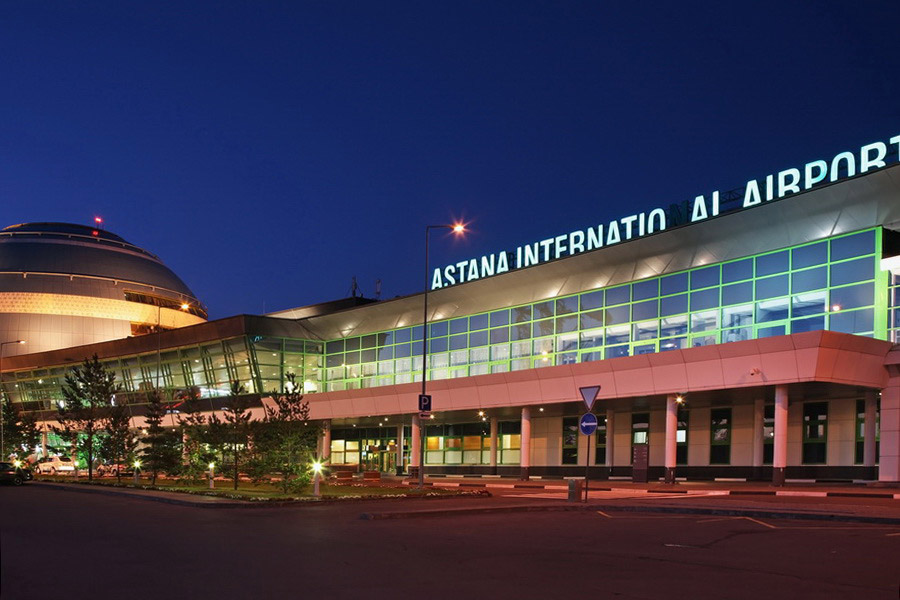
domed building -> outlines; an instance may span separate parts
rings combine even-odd
[[[3,347],[3,356],[39,352],[105,341],[201,323],[207,320],[206,309],[184,282],[156,256],[103,229],[68,223],[27,223],[7,227],[0,232],[0,342],[25,340],[25,344],[8,344]]]

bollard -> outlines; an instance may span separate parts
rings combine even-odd
[[[568,479],[568,495],[567,502],[582,502],[583,488],[583,481],[578,479]]]

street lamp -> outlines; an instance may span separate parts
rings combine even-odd
[[[3,348],[8,345],[19,344],[25,344],[25,340],[13,340],[15,341],[0,342],[0,456],[4,461],[7,457],[5,451],[5,441],[4,434],[5,428],[3,411],[5,407],[5,391],[2,384],[2,362]]]
[[[429,259],[429,242],[431,229],[450,229],[456,236],[465,233],[465,225],[461,223],[434,225],[425,226],[425,287],[423,297],[423,331],[422,354],[422,383],[421,394],[426,396],[427,384],[427,367],[428,345],[428,294],[430,286]],[[425,435],[425,427],[420,418],[419,445],[419,458],[418,489],[424,489]]]
[[[319,499],[320,495],[320,477],[322,470],[322,463],[318,460],[312,463],[312,467],[314,474],[314,496]]]

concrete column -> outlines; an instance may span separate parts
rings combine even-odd
[[[877,402],[877,392],[871,391],[867,391],[865,397],[864,430],[863,434],[864,440],[864,467],[875,467],[877,458],[876,455],[876,424]]]
[[[879,481],[896,483],[900,481],[900,368],[896,365],[889,366],[890,376],[887,387],[882,390],[881,398],[880,441],[879,463],[878,467]]]
[[[330,420],[324,420],[322,426],[322,433],[320,441],[321,445],[319,454],[320,460],[324,460],[328,457],[330,457],[331,445],[331,424]]]
[[[404,472],[403,459],[404,433],[404,427],[402,423],[396,426],[396,475],[400,475]]]
[[[418,478],[418,474],[420,466],[420,450],[422,441],[421,438],[421,428],[422,426],[420,417],[417,415],[413,415],[412,422],[410,446],[410,463],[409,475],[413,478]]]
[[[520,480],[528,480],[530,467],[531,431],[531,412],[529,407],[523,407],[521,415],[521,431],[520,454]]]
[[[787,458],[787,449],[788,437],[787,433],[788,425],[788,387],[785,385],[778,385],[775,389],[775,405],[773,461],[773,484],[779,486],[784,485],[785,479],[785,473]]]
[[[671,484],[675,484],[675,473],[677,450],[677,416],[678,404],[676,395],[668,395],[666,401],[665,442],[665,482]]]
[[[606,458],[605,465],[610,471],[610,476],[614,463],[615,438],[614,433],[614,411],[608,408],[606,412],[606,434],[607,438],[606,449]]]
[[[753,427],[752,466],[756,469],[761,468],[763,464],[764,446],[764,428],[765,398],[757,398],[754,400]]]
[[[498,421],[496,417],[490,417],[490,460],[491,474],[497,474],[498,443]]]

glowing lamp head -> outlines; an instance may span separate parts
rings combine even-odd
[[[840,311],[842,307],[838,304],[834,304],[833,306],[832,304],[831,311],[834,312],[838,312]]]
[[[675,402],[679,404],[683,404],[684,403],[684,399],[683,395],[680,394],[676,396],[675,401]]]
[[[20,344],[24,344],[27,342],[24,340],[18,340],[17,343]]]
[[[312,468],[315,473],[321,473],[322,469],[322,464],[320,461],[316,461],[312,463]]]
[[[134,468],[138,469],[139,468],[141,467],[141,461],[139,460],[135,460],[133,463]]]
[[[215,464],[214,462],[210,462],[208,466],[210,470],[213,470],[215,468]]]
[[[17,468],[21,467],[22,466],[22,462],[19,460],[17,459],[13,461],[13,465]]]
[[[452,231],[456,234],[461,234],[465,232],[466,231],[465,226],[463,223],[457,223],[452,226]]]

